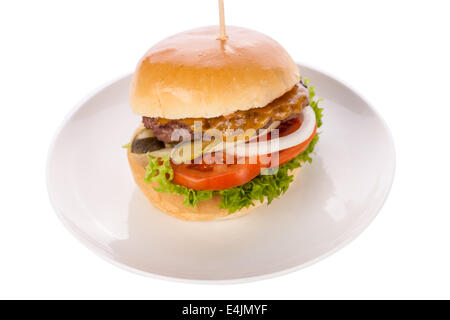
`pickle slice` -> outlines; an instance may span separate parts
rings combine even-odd
[[[131,146],[131,152],[137,154],[143,154],[161,149],[165,148],[165,144],[157,139],[157,138],[153,136],[153,131],[148,129],[144,129],[137,134],[133,140]]]

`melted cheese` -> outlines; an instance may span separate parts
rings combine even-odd
[[[297,114],[301,113],[302,109],[309,104],[308,93],[306,89],[301,84],[297,84],[289,91],[266,106],[261,108],[255,108],[245,111],[238,111],[228,115],[211,118],[190,118],[175,120],[186,125],[194,131],[194,122],[201,122],[203,131],[211,129],[216,129],[220,131],[235,130],[241,129],[244,131],[251,129],[257,130],[267,125],[270,120],[275,121],[281,121],[293,114]],[[163,125],[172,121],[171,119],[158,118],[158,123]]]

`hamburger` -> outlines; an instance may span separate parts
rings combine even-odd
[[[154,45],[138,63],[130,88],[130,104],[133,112],[142,117],[142,121],[132,136],[131,143],[127,146],[127,154],[132,173],[138,187],[155,207],[168,214],[186,220],[210,220],[237,217],[264,203],[268,204],[285,193],[299,168],[306,162],[312,162],[311,154],[318,139],[317,129],[321,126],[322,109],[318,107],[319,100],[315,98],[314,89],[307,80],[302,81],[298,67],[283,47],[268,36],[245,28],[231,26],[227,27],[228,39],[222,40],[217,38],[219,26],[208,26],[176,34]]]

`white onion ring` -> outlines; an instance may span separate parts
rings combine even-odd
[[[316,119],[315,114],[312,108],[309,106],[302,110],[303,120],[301,126],[294,132],[284,137],[273,139],[268,141],[252,142],[245,144],[239,144],[232,147],[234,148],[226,148],[226,153],[244,157],[250,157],[258,155],[264,155],[276,152],[293,147],[307,140],[313,134],[316,124]]]
[[[301,115],[303,117],[301,125],[296,131],[286,136],[280,138],[272,136],[272,139],[267,141],[257,141],[258,137],[266,135],[270,131],[272,134],[276,129],[267,128],[266,130],[262,130],[260,134],[251,138],[246,144],[244,140],[236,142],[224,142],[217,144],[207,151],[203,153],[203,155],[215,152],[222,151],[229,155],[235,155],[241,157],[250,157],[269,154],[293,147],[302,143],[310,138],[314,131],[316,124],[316,119],[315,114],[312,108],[309,106],[304,108]],[[177,147],[173,148],[171,154],[172,160],[176,159],[174,152],[178,150],[187,143],[181,143]],[[190,147],[191,143],[192,142],[188,142]]]

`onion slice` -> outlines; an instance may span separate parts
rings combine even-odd
[[[269,141],[250,142],[246,144],[240,144],[236,145],[232,148],[227,148],[225,152],[228,154],[234,154],[238,156],[247,157],[269,154],[293,147],[307,140],[313,134],[316,124],[316,119],[315,114],[312,108],[309,106],[302,110],[303,120],[301,126],[294,132],[286,136],[269,140]]]
[[[213,142],[206,146],[198,149],[200,153],[204,155],[210,153],[222,151],[229,155],[235,155],[239,157],[250,157],[269,154],[293,147],[300,144],[308,139],[314,132],[316,124],[316,119],[315,114],[312,108],[309,106],[304,108],[301,114],[303,118],[301,125],[296,131],[286,136],[280,138],[274,135],[276,128],[274,128],[279,122],[274,123],[266,129],[261,131],[258,135],[251,138],[247,144],[245,140],[234,142],[223,142],[217,143]],[[169,149],[172,160],[176,163],[180,163],[184,161],[190,161],[198,156],[189,152],[193,149],[191,147],[192,141],[180,143],[172,149]],[[272,140],[258,141],[258,137],[268,134],[268,132],[272,132]],[[186,156],[176,156],[176,152],[180,152],[181,149],[186,152]]]

